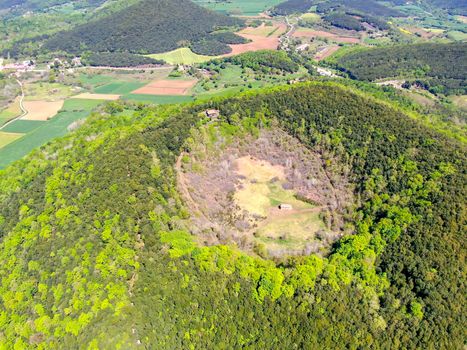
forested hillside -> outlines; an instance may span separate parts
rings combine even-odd
[[[113,102],[90,118],[89,122],[69,136],[39,149],[32,155],[0,173],[0,279],[0,339],[5,348],[91,348],[223,349],[244,348],[285,349],[412,348],[461,349],[465,343],[465,248],[463,244],[465,223],[466,172],[465,146],[436,133],[388,106],[332,83],[312,83],[247,94],[240,97],[181,107],[151,108],[133,107],[133,113],[121,113],[124,106]],[[245,254],[233,246],[200,246],[191,235],[186,207],[177,191],[176,158],[193,143],[192,132],[204,125],[209,131],[217,127],[224,139],[247,132],[254,136],[261,128],[280,127],[309,148],[321,153],[327,167],[340,166],[355,186],[358,205],[348,218],[353,233],[336,242],[329,255],[297,257],[276,262]],[[204,119],[204,109],[218,108],[222,119],[214,124]]]
[[[317,6],[317,12],[327,12],[337,10],[346,12],[385,17],[399,16],[403,15],[398,11],[383,5],[376,1],[370,0],[365,1],[353,0],[322,1],[315,0],[287,0],[273,8],[272,12],[277,15],[286,15],[294,13],[301,13],[306,12],[313,6]]]
[[[191,43],[210,40],[209,34],[219,28],[241,26],[244,21],[207,10],[187,0],[143,0],[121,11],[116,12],[104,17],[79,26],[69,31],[59,33],[45,42],[44,49],[52,51],[64,51],[77,54],[87,51],[98,52],[105,52],[124,51],[141,54],[158,53],[170,51],[182,46],[187,46]],[[215,41],[219,44],[229,50],[228,45]]]
[[[410,80],[410,82],[430,90],[435,93],[457,94],[465,94],[467,90],[467,47],[467,43],[439,44],[428,44],[407,45],[356,51],[343,56],[338,61],[338,65],[346,71],[353,77],[357,79],[371,81],[386,78],[398,78]]]

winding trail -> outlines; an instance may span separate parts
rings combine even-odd
[[[17,120],[21,119],[22,118],[28,114],[28,112],[25,108],[23,103],[25,96],[23,84],[20,80],[16,79],[16,80],[19,85],[21,89],[21,94],[19,103],[21,111],[22,111],[21,115],[18,116],[12,119],[0,127],[0,130],[4,129],[4,128]]]

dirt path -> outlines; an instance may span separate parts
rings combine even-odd
[[[28,114],[28,112],[24,107],[24,106],[23,102],[25,97],[24,90],[22,82],[17,79],[18,80],[16,80],[19,85],[21,89],[21,94],[19,103],[22,114],[12,119],[0,127],[0,130],[4,129],[4,128],[17,120],[21,119],[22,118]]]

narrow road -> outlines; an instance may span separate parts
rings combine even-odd
[[[290,28],[279,40],[283,49],[287,51],[289,48],[290,41],[290,37],[296,29],[294,24],[292,24],[287,16],[285,16],[285,21],[288,28]]]
[[[18,116],[12,119],[0,127],[0,130],[4,129],[5,127],[9,125],[15,121],[20,119],[27,115],[29,113],[28,112],[24,107],[23,100],[24,102],[25,95],[23,86],[22,82],[17,79],[16,80],[19,85],[21,89],[21,94],[19,103],[21,111],[22,111],[21,115]]]

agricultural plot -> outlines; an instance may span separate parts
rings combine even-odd
[[[5,109],[0,112],[0,126],[4,124],[8,121],[20,115],[21,113],[21,109],[19,103],[19,98],[20,97],[16,98],[14,102],[11,104]]]
[[[236,55],[247,52],[263,50],[277,50],[279,43],[279,38],[274,36],[268,37],[246,34],[239,34],[243,37],[250,40],[251,42],[244,44],[230,45],[233,51],[223,57],[228,57]]]
[[[282,0],[239,0],[227,1],[223,2],[211,0],[194,0],[194,2],[200,5],[219,12],[229,14],[235,15],[252,16],[256,16],[276,5],[284,1]]]
[[[33,150],[45,144],[54,138],[63,136],[67,134],[69,125],[78,120],[86,118],[92,109],[103,101],[98,100],[66,100],[62,109],[56,116],[47,121],[43,122],[35,129],[31,125],[27,126],[23,124],[24,129],[31,128],[31,131],[22,136],[17,137],[11,142],[0,149],[0,169],[5,167],[15,161],[22,158],[28,154]],[[12,127],[21,127],[21,124],[16,125],[12,124]]]
[[[193,79],[168,79],[164,80],[157,80],[132,92],[132,94],[162,95],[171,95],[175,96],[180,95],[180,96],[187,95],[191,89],[197,84],[197,80]]]
[[[73,87],[57,83],[39,82],[35,82],[37,83],[25,84],[25,101],[58,101],[66,99],[74,94]]]
[[[12,133],[16,133],[23,134],[28,133],[34,130],[43,125],[44,121],[30,120],[15,120],[15,121],[9,124],[2,129],[2,131]]]
[[[284,24],[271,25],[267,25],[263,22],[261,25],[255,28],[256,27],[247,27],[238,32],[237,34],[244,35],[252,35],[262,37],[280,37],[287,29],[286,25]]]
[[[319,30],[314,30],[299,28],[294,32],[293,36],[299,38],[307,38],[311,39],[318,38],[326,39],[340,43],[344,43],[355,44],[360,43],[360,38],[344,36],[325,31]]]
[[[160,104],[176,104],[181,103],[190,102],[194,100],[192,96],[182,96],[158,95],[136,94],[128,94],[121,97],[125,100],[128,100],[145,103]]]
[[[318,61],[324,60],[336,52],[340,47],[337,45],[332,45],[321,48],[316,54],[315,53],[314,59]]]
[[[147,55],[147,56],[158,60],[162,60],[170,64],[190,64],[201,63],[209,61],[217,57],[215,56],[211,56],[199,55],[193,52],[188,48],[181,48],[165,53]]]
[[[50,119],[58,113],[58,111],[62,109],[64,102],[62,99],[57,101],[24,101],[23,105],[27,113],[22,119],[27,120],[45,121]]]
[[[97,94],[116,95],[124,95],[130,93],[135,90],[145,85],[145,82],[134,82],[118,81],[116,82],[112,82],[99,87],[94,89],[93,93]]]
[[[23,134],[13,133],[8,132],[0,131],[0,149],[1,149],[7,145],[15,141],[23,136]],[[0,157],[0,161],[1,163],[1,159]],[[0,154],[1,156],[1,152]]]
[[[447,37],[455,41],[467,41],[467,33],[466,33],[459,31],[450,31],[446,33]]]
[[[85,93],[81,93],[81,94],[73,96],[72,99],[99,100],[108,100],[112,101],[117,100],[120,98],[120,95],[110,94],[101,94]]]

